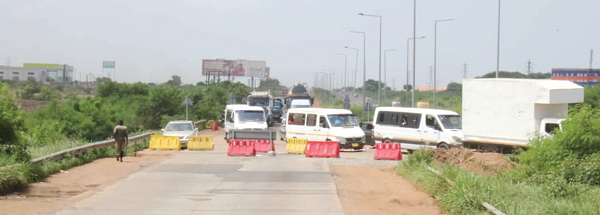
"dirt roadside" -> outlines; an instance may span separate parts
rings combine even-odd
[[[346,166],[330,166],[340,199],[343,208],[346,215],[420,215],[443,214],[436,204],[435,200],[424,192],[419,191],[408,181],[397,175],[391,167],[385,168]]]
[[[147,150],[138,152],[137,157],[125,157],[123,163],[117,162],[115,158],[103,158],[82,166],[72,168],[66,171],[52,175],[42,182],[30,184],[27,190],[25,190],[5,196],[0,196],[0,215],[35,215],[50,214],[59,210],[64,207],[71,205],[97,192],[106,186],[144,167],[160,161],[168,157],[173,152],[167,151],[152,151]]]

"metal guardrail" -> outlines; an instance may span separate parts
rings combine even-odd
[[[232,129],[231,131],[230,129],[231,139],[245,139],[264,140],[269,140],[273,141],[277,139],[277,131],[267,130],[250,130]]]
[[[34,163],[34,164],[43,162],[47,161],[51,161],[58,160],[69,154],[79,154],[89,150],[96,149],[104,148],[114,146],[116,140],[112,139],[114,140],[109,140],[92,143],[64,150],[47,155],[30,160],[30,163]],[[129,138],[129,142],[134,142],[147,139],[154,133],[151,132],[133,136]]]

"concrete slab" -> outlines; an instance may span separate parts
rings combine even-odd
[[[279,154],[275,157],[265,156],[259,152],[257,157],[230,157],[226,155],[227,145],[215,143],[215,151],[180,151],[165,161],[146,167],[124,179],[81,201],[66,210],[56,213],[60,215],[87,214],[94,215],[135,215],[139,214],[158,215],[193,215],[255,214],[278,215],[344,215],[334,182],[327,164],[327,159],[309,159],[299,155]],[[285,144],[278,144],[280,151],[285,150]]]

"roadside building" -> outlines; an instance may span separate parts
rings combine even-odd
[[[74,67],[66,64],[56,64],[34,63],[24,63],[22,68],[35,68],[42,69],[47,74],[48,78],[50,78],[49,82],[53,83],[68,84],[72,83],[74,79],[73,78]]]
[[[50,80],[45,69],[41,68],[32,68],[18,67],[0,66],[0,80],[24,81],[31,79],[44,83],[48,83]]]
[[[551,80],[566,80],[571,81],[582,86],[586,86],[597,85],[600,80],[600,69],[568,68],[553,68],[551,74]]]

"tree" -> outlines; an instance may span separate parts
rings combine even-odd
[[[532,73],[528,75],[523,74],[519,72],[498,71],[498,77],[501,78],[510,78],[531,79],[547,79],[551,78],[551,74],[549,73]],[[481,76],[475,78],[495,78],[496,76],[496,72],[491,72]]]
[[[376,81],[372,79],[370,79],[365,82],[365,90],[368,91],[374,92],[378,91],[379,85],[379,81]],[[385,83],[381,83],[381,88],[384,89],[386,88]]]
[[[447,85],[447,90],[451,90],[462,91],[462,84],[456,82],[452,82]]]
[[[406,91],[411,91],[412,89],[412,85],[408,84],[409,85],[404,84],[406,85],[403,85],[403,89]]]
[[[16,144],[18,141],[18,132],[23,129],[24,122],[23,117],[16,102],[13,98],[8,91],[8,84],[1,84],[0,89],[0,144]]]
[[[26,99],[33,99],[35,94],[40,93],[41,91],[41,87],[39,83],[33,79],[28,79],[27,84],[22,94],[21,93],[21,98]]]
[[[171,80],[167,81],[166,84],[172,86],[180,86],[182,84],[181,79],[181,77],[177,75],[173,75]]]

